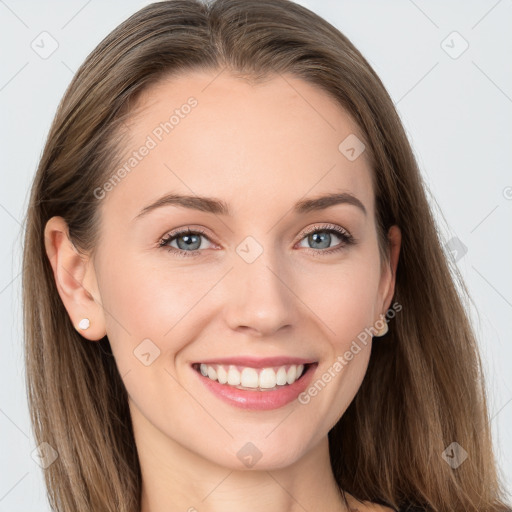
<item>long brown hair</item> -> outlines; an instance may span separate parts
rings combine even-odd
[[[330,94],[359,125],[371,156],[381,254],[387,255],[386,232],[393,223],[401,227],[402,243],[394,299],[403,308],[390,323],[389,333],[374,344],[367,373],[353,402],[329,434],[332,469],[340,488],[358,498],[398,508],[411,502],[435,511],[507,511],[493,452],[483,374],[477,345],[465,305],[468,293],[457,270],[445,257],[415,158],[389,95],[370,65],[343,34],[311,11],[287,0],[219,0],[207,3],[196,0],[169,0],[145,6],[110,33],[88,57],[71,82],[56,113],[33,184],[26,221],[23,276],[23,293],[28,397],[35,440],[49,443],[58,453],[58,459],[44,471],[50,503],[54,510],[70,512],[101,511],[132,512],[140,510],[141,476],[125,389],[106,337],[98,343],[85,342],[75,330],[59,296],[44,244],[44,227],[51,216],[62,216],[68,224],[70,237],[80,251],[94,251],[100,209],[93,192],[112,175],[122,143],[122,126],[138,94],[164,77],[195,69],[227,72],[255,80],[280,73],[291,73]],[[455,441],[469,454],[460,466],[454,469],[443,459],[442,452]]]

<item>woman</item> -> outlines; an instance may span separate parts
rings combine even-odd
[[[287,0],[218,0],[207,5],[196,0],[175,0],[151,4],[130,17],[101,42],[77,72],[58,109],[34,182],[28,211],[24,258],[24,295],[28,389],[35,438],[47,448],[45,476],[52,508],[59,511],[268,510],[369,510],[508,511],[495,467],[484,387],[476,341],[439,240],[417,165],[391,100],[374,71],[346,37],[317,15]]]

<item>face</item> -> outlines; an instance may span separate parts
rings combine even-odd
[[[390,267],[379,259],[371,172],[365,151],[357,157],[363,134],[347,114],[323,91],[287,74],[256,85],[226,74],[195,72],[152,86],[140,99],[138,112],[131,120],[125,154],[126,170],[117,174],[120,179],[96,191],[101,210],[99,241],[91,266],[101,304],[105,329],[129,397],[134,429],[141,439],[158,439],[161,446],[189,452],[204,459],[231,468],[250,467],[250,460],[259,459],[256,467],[270,469],[293,464],[326,437],[355,396],[365,374],[371,351],[371,337],[366,334],[390,305],[394,284]],[[338,202],[308,202],[319,197],[338,194]],[[356,152],[339,145],[349,136]],[[192,197],[179,203],[179,195]]]

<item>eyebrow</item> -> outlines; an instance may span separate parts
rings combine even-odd
[[[172,205],[201,211],[217,215],[232,216],[232,214],[227,203],[222,200],[216,198],[191,195],[183,195],[170,193],[163,196],[154,202],[143,208],[133,220],[137,219],[160,207]],[[342,204],[347,204],[352,205],[358,208],[367,216],[367,211],[363,203],[356,196],[346,192],[344,193],[334,193],[322,195],[314,198],[304,199],[299,201],[294,205],[293,210],[295,214],[305,214],[310,212],[323,210],[335,205]]]

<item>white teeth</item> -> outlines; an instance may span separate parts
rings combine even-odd
[[[239,371],[235,367],[231,365],[229,368],[228,373],[228,379],[227,383],[232,386],[236,386],[240,385],[241,381],[241,376]]]
[[[217,379],[219,382],[219,383],[223,384],[227,383],[228,379],[228,375],[224,367],[219,365],[217,368]]]
[[[276,375],[276,384],[279,385],[283,385],[287,384],[287,373],[285,367],[280,367]]]
[[[289,384],[293,383],[296,379],[297,371],[297,367],[293,365],[288,369],[287,376],[287,383]]]
[[[211,366],[208,366],[208,377],[212,380],[217,380],[217,373],[216,369]]]
[[[265,368],[260,372],[259,379],[259,384],[261,388],[267,389],[272,388],[276,386],[276,380],[277,382],[276,374],[274,370],[270,368]]]
[[[248,367],[244,367],[240,372],[238,367],[234,365],[229,365],[228,369],[223,365],[209,365],[202,363],[199,367],[200,373],[204,376],[217,381],[222,384],[226,384],[237,387],[256,389],[272,389],[278,386],[290,385],[300,378],[304,370],[304,365],[288,365],[275,368],[265,368],[259,369]]]
[[[257,371],[253,368],[244,368],[241,374],[241,385],[244,387],[256,388],[259,384]]]

